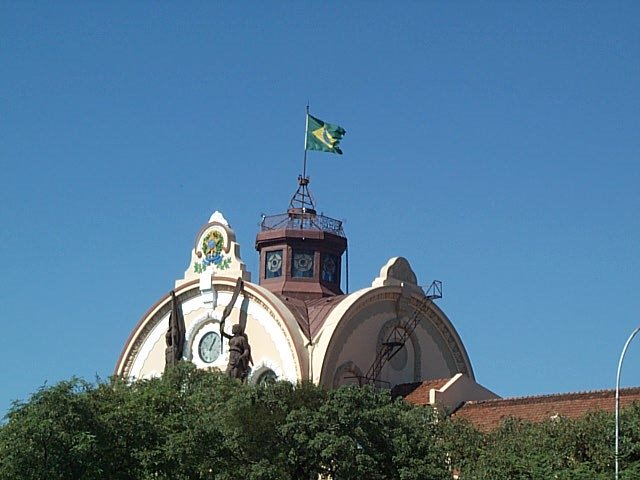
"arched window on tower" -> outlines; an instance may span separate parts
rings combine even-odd
[[[321,280],[326,282],[333,283],[337,283],[338,260],[337,256],[333,254],[327,253],[323,253],[321,261]]]

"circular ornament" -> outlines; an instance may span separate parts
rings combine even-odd
[[[305,253],[297,253],[294,258],[294,266],[297,270],[301,272],[305,272],[309,270],[313,267],[313,256],[309,254]]]
[[[268,253],[267,264],[267,269],[271,272],[277,272],[281,269],[282,265],[282,253],[278,251],[279,252],[272,252]]]

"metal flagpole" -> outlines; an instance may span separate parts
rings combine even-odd
[[[308,127],[309,105],[307,104],[306,108],[305,123],[305,131],[304,152],[304,157],[303,174],[303,178],[306,178],[306,173],[307,153],[307,149]]]
[[[619,361],[616,377],[615,409],[615,480],[618,480],[619,476],[619,417],[620,401],[619,394],[621,369],[626,351],[629,345],[637,333],[640,332],[640,327],[637,327],[631,334],[627,340],[623,348]]]

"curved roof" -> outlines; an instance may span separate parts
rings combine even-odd
[[[332,345],[339,340],[341,328],[346,325],[365,307],[372,304],[386,302],[396,304],[400,298],[405,298],[412,310],[422,318],[428,318],[442,337],[448,354],[456,366],[450,374],[465,373],[472,379],[474,378],[472,366],[463,343],[452,324],[441,309],[432,302],[424,303],[424,295],[417,289],[404,289],[402,285],[389,285],[377,287],[371,287],[360,290],[351,294],[327,300],[324,305],[319,302],[316,307],[319,319],[318,327],[312,337],[315,343],[315,352],[313,361],[314,381],[321,382],[321,377],[332,374],[327,369],[327,361]]]

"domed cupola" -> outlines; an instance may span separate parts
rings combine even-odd
[[[291,199],[289,208],[285,213],[263,217],[260,231],[257,235],[255,246],[260,255],[260,269],[259,282],[261,286],[275,293],[303,300],[308,300],[344,294],[341,289],[341,265],[342,255],[348,246],[341,221],[317,213],[314,202],[308,187],[309,177],[299,176],[297,190]]]

